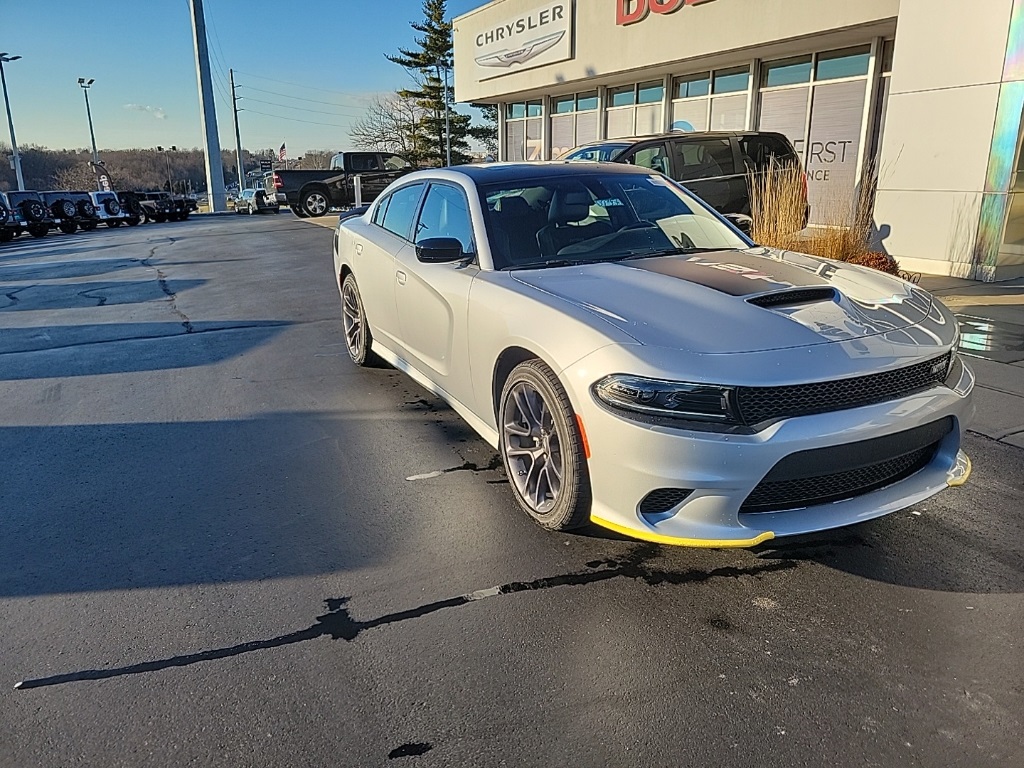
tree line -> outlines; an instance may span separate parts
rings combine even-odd
[[[400,48],[397,53],[385,56],[388,60],[404,68],[412,80],[411,86],[375,100],[371,105],[366,117],[352,126],[350,136],[357,149],[398,153],[418,166],[442,166],[446,164],[449,141],[452,165],[471,162],[469,139],[474,139],[482,145],[484,154],[496,159],[498,150],[497,109],[492,105],[475,105],[481,110],[481,123],[473,125],[470,117],[454,111],[454,87],[451,76],[453,65],[453,24],[447,20],[447,0],[423,0],[423,20],[410,23],[418,35],[413,48]]]

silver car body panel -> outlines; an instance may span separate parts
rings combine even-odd
[[[541,359],[557,374],[583,424],[591,450],[588,466],[593,492],[593,521],[643,539],[707,546],[747,546],[770,538],[832,528],[887,514],[923,500],[962,479],[968,462],[960,451],[962,432],[972,416],[973,375],[965,365],[957,387],[940,386],[884,403],[780,420],[753,434],[727,434],[644,423],[609,411],[592,393],[594,383],[615,372],[673,381],[740,386],[781,386],[854,377],[897,369],[950,352],[958,336],[956,321],[944,306],[916,286],[873,270],[794,253],[748,248],[662,259],[526,270],[493,270],[481,201],[474,180],[455,170],[411,173],[392,185],[363,216],[342,220],[335,234],[335,277],[354,272],[377,353],[450,404],[491,446],[498,447],[495,374],[499,359],[512,349]],[[854,498],[813,507],[770,513],[740,513],[744,499],[778,461],[793,453],[890,435],[948,417],[954,425],[928,466],[902,481]],[[417,261],[414,245],[372,223],[376,207],[391,190],[428,179],[458,186],[466,193],[475,233],[475,262],[438,264]],[[835,288],[835,300],[774,308],[750,303],[763,293],[802,288]],[[639,513],[638,503],[650,490],[675,487],[696,489],[680,506],[654,520]]]

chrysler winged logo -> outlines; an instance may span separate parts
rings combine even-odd
[[[565,30],[550,34],[527,43],[513,50],[505,49],[501,51],[476,58],[478,64],[485,67],[508,68],[515,64],[522,64],[538,56],[558,44],[565,35]]]

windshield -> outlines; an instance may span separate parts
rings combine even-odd
[[[747,248],[749,244],[688,192],[660,175],[612,173],[571,175],[485,186],[481,188],[486,204],[486,221],[495,269],[554,266],[647,256],[661,253],[693,250]]]
[[[628,149],[631,145],[627,143],[605,143],[607,144],[593,145],[573,150],[566,154],[560,159],[568,161],[583,161],[610,162],[616,160],[622,153]]]

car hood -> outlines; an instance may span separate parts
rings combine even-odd
[[[754,249],[718,251],[544,269],[514,270],[511,276],[520,283],[593,313],[642,344],[708,354],[762,351],[840,342],[891,332],[921,323],[933,312],[932,296],[909,283],[880,272],[787,251]]]

